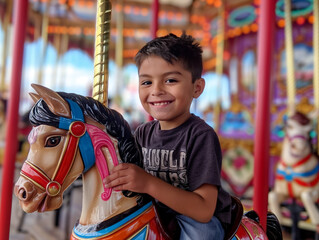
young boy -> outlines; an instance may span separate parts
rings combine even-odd
[[[141,125],[136,131],[136,139],[142,150],[144,166],[144,170],[132,164],[121,164],[115,167],[110,176],[105,179],[106,186],[111,187],[115,190],[129,190],[134,192],[145,193],[156,199],[163,210],[174,214],[181,228],[180,239],[202,240],[207,239],[224,239],[225,228],[230,222],[230,196],[222,189],[220,179],[222,155],[218,138],[214,130],[201,119],[190,113],[190,107],[193,99],[199,97],[205,88],[205,80],[201,78],[202,68],[202,50],[192,37],[184,34],[180,37],[170,34],[163,37],[157,38],[146,44],[137,54],[135,58],[139,75],[139,97],[144,108],[155,120]]]

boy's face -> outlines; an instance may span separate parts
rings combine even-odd
[[[177,62],[171,64],[167,62],[160,57],[156,56],[150,56],[143,61],[139,69],[139,94],[140,100],[145,110],[155,119],[159,120],[162,130],[166,130],[174,128],[185,122],[190,117],[190,108],[193,98],[199,97],[203,90],[205,85],[204,79],[199,79],[192,83],[192,77],[191,72],[184,69],[181,63]]]

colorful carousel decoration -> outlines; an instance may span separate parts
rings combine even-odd
[[[110,2],[101,0],[98,4],[96,31],[93,98],[84,97],[80,95],[54,91],[40,85],[32,85],[36,92],[30,94],[35,103],[30,114],[30,120],[34,126],[29,136],[30,150],[29,154],[21,169],[20,176],[15,186],[15,194],[18,198],[24,211],[29,212],[37,211],[42,212],[49,211],[57,208],[62,204],[64,191],[82,174],[84,187],[82,211],[79,222],[73,229],[71,239],[176,239],[174,233],[169,232],[158,215],[151,199],[147,196],[127,191],[116,192],[103,186],[102,181],[117,164],[124,162],[129,162],[139,165],[141,164],[141,158],[129,126],[119,113],[107,107],[107,89],[108,73],[107,69],[111,7]],[[259,221],[258,215],[253,211],[243,215],[243,208],[238,198],[233,198],[232,217],[232,227],[226,234],[225,239],[282,239],[280,226],[275,215],[271,213],[267,213],[267,235]],[[50,159],[50,165],[43,161],[44,157]]]
[[[314,89],[319,89],[318,80],[318,67],[314,67],[318,58],[318,38],[317,11],[318,0],[291,1],[291,16],[285,14],[285,1],[278,0],[276,5],[271,1],[244,0],[239,2],[214,0],[210,1],[195,0],[180,11],[175,7],[169,7],[169,11],[159,14],[162,24],[168,23],[164,28],[158,29],[157,34],[162,36],[169,31],[180,35],[189,18],[191,24],[186,31],[199,39],[204,49],[204,63],[205,73],[212,71],[217,75],[218,83],[214,85],[218,90],[222,86],[221,81],[226,78],[229,84],[228,106],[220,96],[211,105],[207,106],[206,113],[212,113],[214,126],[220,136],[224,156],[223,179],[230,192],[243,199],[252,199],[254,193],[257,200],[254,207],[249,203],[246,209],[258,209],[258,213],[262,212],[261,221],[264,229],[266,220],[265,192],[259,187],[269,185],[273,187],[275,183],[276,167],[280,158],[281,148],[285,134],[284,129],[285,124],[291,104],[300,106],[304,96],[311,101],[302,106],[319,106],[318,94]],[[273,73],[270,77],[273,83],[271,87],[273,105],[269,107],[271,127],[269,159],[268,154],[262,154],[256,150],[256,145],[263,145],[254,139],[259,130],[267,129],[267,124],[258,124],[260,107],[256,103],[256,90],[258,96],[259,91],[256,80],[259,73],[256,64],[258,55],[256,45],[262,45],[266,50],[270,41],[258,44],[257,32],[262,32],[266,24],[261,18],[265,13],[265,4],[273,5],[276,10],[276,15],[269,14],[270,19],[276,20],[276,30],[274,50],[274,60],[270,64],[266,62],[262,65]],[[127,1],[127,6],[124,10],[130,13],[124,20],[131,23],[128,28],[121,26],[121,0],[113,5],[113,16],[120,21],[111,26],[111,32],[100,32],[102,38],[98,44],[101,48],[108,40],[110,45],[109,54],[111,58],[115,60],[119,68],[132,59],[137,50],[146,40],[150,40],[149,29],[136,29],[138,19],[151,19],[151,12],[145,9],[145,3],[139,3],[137,9],[131,5],[132,1]],[[73,26],[64,29],[58,20],[49,29],[53,32],[64,32],[59,37],[53,38],[49,31],[47,36],[44,31],[43,38],[56,43],[61,52],[65,51],[65,46],[74,46],[72,39],[67,37],[67,32],[78,36],[83,47],[93,57],[94,52],[91,46],[95,31],[94,27],[85,24],[80,30],[80,35]],[[99,81],[94,82],[93,93],[104,106],[107,102],[107,67],[97,63],[94,67],[94,77],[100,77]],[[8,212],[11,208],[5,204],[10,200],[1,202],[2,213],[1,226],[3,237],[7,232]],[[255,172],[256,168],[262,171],[268,170],[268,163],[270,170],[270,180],[265,175],[266,183],[260,181],[261,176]],[[26,29],[27,35],[35,36],[38,32],[38,25]],[[307,229],[316,230],[308,217],[303,217],[301,223],[305,219]],[[115,36],[125,36],[128,44],[121,50],[114,51],[116,45],[121,47],[124,38]],[[295,72],[296,81],[291,85],[287,75],[291,72]],[[317,142],[316,138],[318,126],[312,132],[314,147]],[[296,71],[288,71],[288,65],[290,65],[293,58]],[[81,5],[79,0],[78,13],[84,13],[85,5]],[[97,55],[103,62],[109,58],[104,55]],[[286,42],[289,34],[296,43]],[[268,152],[267,133],[263,140],[267,142],[264,146]],[[5,187],[1,192],[10,192],[11,188]],[[58,185],[53,185],[53,192],[59,189]],[[303,56],[296,58],[292,57],[291,52],[296,52],[293,56]],[[4,168],[10,172],[8,163]],[[16,85],[12,85],[16,90],[21,88]],[[173,22],[180,24],[173,28]],[[294,26],[289,31],[289,23]],[[8,181],[13,178],[9,173]],[[137,43],[131,43],[138,37]],[[32,17],[37,20],[37,13]],[[115,28],[122,29],[115,33]],[[33,1],[35,8],[39,5]],[[84,1],[88,4],[95,1]],[[39,78],[44,75],[40,71]],[[259,163],[267,162],[266,166]],[[12,149],[6,152],[16,152]],[[125,57],[121,62],[121,55]],[[288,49],[291,45],[294,50]],[[211,89],[207,89],[211,95]],[[14,143],[14,139],[8,142]],[[42,8],[43,13],[47,12]]]
[[[204,100],[211,98],[210,104],[202,104],[199,99],[198,105],[204,117],[209,117],[213,119],[212,124],[218,131],[223,151],[223,176],[224,184],[230,192],[243,199],[253,199],[253,180],[255,176],[253,170],[256,163],[256,133],[257,109],[256,102],[258,89],[257,76],[258,72],[256,63],[258,58],[256,45],[258,41],[257,34],[260,30],[260,9],[261,5],[260,1],[243,1],[239,3],[234,1],[211,1],[216,9],[213,13],[204,9],[198,10],[198,16],[194,12],[193,24],[202,26],[208,32],[201,41],[209,43],[210,47],[203,50],[207,57],[205,62],[207,82],[205,91],[208,97],[204,96]],[[278,0],[274,6],[275,12],[274,20],[276,24],[274,37],[273,54],[271,65],[271,72],[270,125],[269,159],[264,160],[269,162],[269,187],[273,188],[277,181],[277,166],[280,160],[286,134],[285,130],[287,121],[292,112],[297,111],[306,115],[318,108],[318,41],[318,4],[317,0],[300,0],[292,1]],[[318,232],[317,223],[310,220],[309,213],[303,209],[299,220],[299,228],[310,231]],[[314,155],[318,151],[318,120],[312,119],[313,129],[309,132]],[[286,206],[281,206],[284,214],[282,225],[292,228],[291,214]],[[221,95],[227,85],[228,94]],[[245,201],[248,210],[253,204]],[[212,72],[219,77],[209,78]],[[213,94],[220,97],[212,98]],[[266,127],[266,117],[263,123]],[[243,178],[244,171],[248,171]],[[214,84],[208,82],[214,80]]]

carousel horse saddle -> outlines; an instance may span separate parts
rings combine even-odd
[[[176,219],[175,216],[168,214],[167,213],[163,214],[158,204],[154,202],[155,209],[159,220],[159,224],[162,229],[167,233],[170,239],[179,239],[180,232],[180,228]],[[224,239],[227,240],[231,240],[235,235],[242,219],[243,213],[243,207],[240,200],[237,198],[233,196],[231,196],[231,223],[227,229],[225,233],[225,235]]]
[[[231,196],[231,223],[227,229],[225,233],[225,235],[224,239],[226,240],[230,240],[233,238],[237,231],[241,221],[243,214],[243,207],[241,201],[237,198],[233,196]]]
[[[239,229],[239,227],[244,228],[240,226],[243,225],[242,221],[244,221],[244,218],[249,219],[258,224],[260,223],[260,220],[258,214],[253,210],[251,210],[243,214],[243,206],[241,202],[237,197],[231,196],[231,222],[230,226],[226,230],[224,239],[226,240],[239,239],[243,239],[239,237],[236,234]],[[267,232],[266,234],[269,240],[281,240],[283,239],[280,224],[276,216],[276,215],[269,211],[267,213]],[[253,238],[248,238],[251,239]]]
[[[231,223],[225,229],[225,240],[240,239],[256,239],[255,237],[251,236],[248,229],[246,224],[258,224],[254,226],[259,228],[262,232],[262,228],[259,224],[260,220],[258,214],[253,210],[249,211],[244,214],[243,206],[241,202],[237,197],[231,196]],[[160,209],[161,207],[156,203],[154,203],[155,209],[156,214],[158,218],[158,224],[163,231],[167,234],[165,239],[179,239],[180,232],[180,228],[176,219],[174,215],[165,214],[164,215]],[[268,239],[273,240],[282,240],[282,235],[281,228],[279,222],[277,218],[272,212],[267,212],[267,233]],[[237,236],[239,229],[241,233]],[[243,232],[247,232],[244,235]]]
[[[153,203],[158,222],[157,222],[159,226],[163,231],[161,231],[167,234],[166,238],[174,240],[175,239],[179,239],[180,233],[180,227],[174,214],[172,213],[167,213],[167,211],[164,212],[162,209],[162,206],[157,202],[153,200]]]

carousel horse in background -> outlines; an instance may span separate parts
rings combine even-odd
[[[162,223],[160,214],[156,210],[156,205],[149,196],[126,191],[120,192],[105,188],[102,181],[117,164],[128,162],[141,166],[141,155],[132,135],[130,127],[120,114],[90,97],[84,97],[79,95],[53,91],[42,86],[33,84],[33,87],[37,93],[30,94],[36,103],[30,114],[30,122],[34,125],[29,137],[30,149],[27,159],[22,167],[20,176],[16,183],[14,191],[19,200],[21,206],[25,212],[41,212],[54,210],[61,206],[63,199],[63,193],[82,173],[83,187],[82,211],[78,222],[73,228],[71,239],[115,239],[119,240],[123,239],[179,239]],[[243,216],[243,207],[238,199],[232,198],[232,226],[226,233],[226,239],[282,239],[280,225],[275,215],[270,213],[267,219],[267,236],[259,224],[257,215],[253,212]]]
[[[301,201],[311,221],[317,228],[317,232],[319,232],[319,210],[316,204],[319,198],[319,163],[318,156],[313,152],[310,133],[313,128],[313,121],[317,116],[317,112],[313,112],[308,115],[306,115],[297,111],[292,116],[288,117],[285,129],[285,136],[282,147],[281,158],[277,166],[276,178],[274,188],[269,194],[269,206],[271,211],[273,211],[281,223],[283,220],[280,204],[289,198],[295,200]]]

